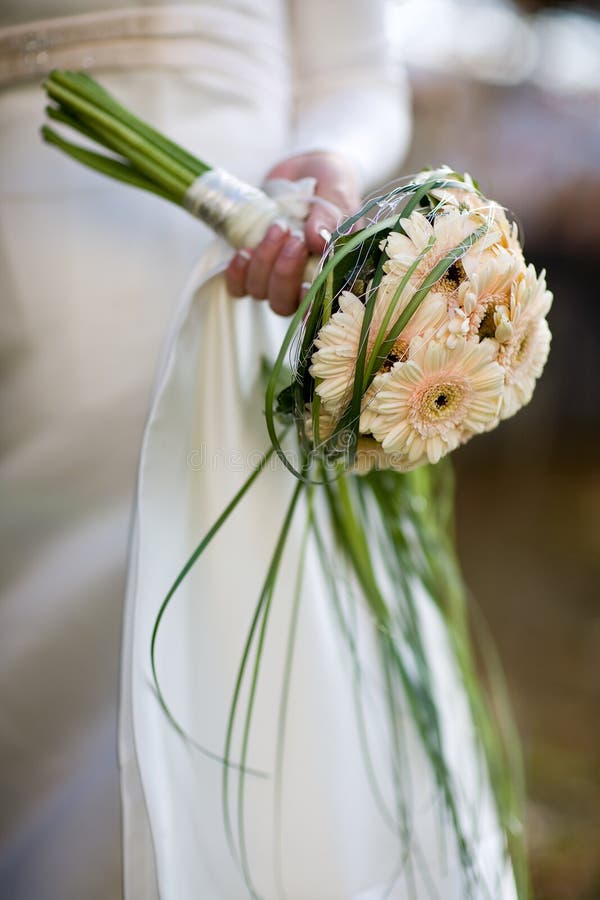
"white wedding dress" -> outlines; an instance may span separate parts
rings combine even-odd
[[[126,897],[130,900],[242,900],[249,892],[227,845],[221,803],[222,765],[202,754],[172,728],[152,690],[149,653],[152,628],[161,600],[191,550],[215,520],[267,445],[262,408],[261,356],[272,358],[287,326],[263,304],[230,300],[216,271],[229,251],[184,213],[82,170],[36,141],[44,101],[34,78],[52,65],[93,68],[124,102],[201,156],[255,183],[276,160],[301,149],[337,149],[355,156],[367,182],[381,180],[406,147],[407,113],[399,76],[387,68],[380,3],[254,0],[171,8],[145,3],[134,16],[105,1],[107,13],[27,25],[33,19],[83,12],[80,3],[63,2],[48,9],[28,2],[5,6],[0,36],[9,52],[0,99],[2,304],[3,424],[2,600],[0,605],[3,785],[0,895],[19,900],[100,900],[120,893],[115,744],[118,645],[129,515],[141,430],[160,344],[172,316],[143,442],[133,534],[121,678],[120,757]],[[276,812],[274,779],[279,703],[302,528],[302,508],[292,526],[274,600],[250,738],[248,764],[268,777],[246,776],[245,829],[249,867],[256,892],[266,900],[398,900],[405,897],[463,900],[464,880],[428,764],[407,716],[399,710],[406,744],[406,779],[411,791],[411,840],[403,848],[381,819],[366,772],[357,729],[350,661],[336,623],[315,547],[308,545],[288,708],[280,812]],[[293,487],[291,476],[276,465],[268,468],[178,592],[158,639],[158,674],[166,700],[187,734],[217,754],[222,754],[229,703],[245,635]],[[451,767],[462,789],[464,826],[474,841],[490,898],[513,898],[514,890],[461,688],[434,605],[425,594],[420,599],[424,633],[439,666],[434,678],[445,708],[444,734]],[[357,623],[370,706],[367,723],[379,760],[383,789],[391,790],[369,622],[360,612]],[[199,254],[204,253],[175,311],[174,297]],[[232,796],[236,797],[238,775],[231,770]]]

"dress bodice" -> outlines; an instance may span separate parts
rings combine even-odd
[[[152,1],[121,7],[117,1],[61,0],[46,2],[7,0],[0,12],[0,87],[41,81],[52,68],[92,70],[96,75],[108,71],[170,70],[194,72],[199,92],[216,87],[224,104],[237,97],[250,104],[275,104],[271,114],[292,124],[288,146],[289,153],[316,149],[335,151],[355,159],[366,183],[384,182],[404,151],[409,133],[406,83],[391,54],[383,3],[360,0],[322,4],[319,0],[201,0],[185,4]]]

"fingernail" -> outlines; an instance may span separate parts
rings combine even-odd
[[[292,236],[285,245],[283,249],[282,254],[287,257],[293,257],[298,255],[304,247],[304,242],[300,237]]]
[[[318,230],[318,234],[323,238],[326,243],[330,242],[332,236],[330,231],[326,228],[322,227]]]
[[[236,258],[236,263],[240,265],[242,264],[242,261],[249,261],[251,258],[251,252],[245,249],[237,251]]]
[[[265,240],[270,243],[279,243],[283,237],[284,231],[282,227],[278,224],[272,224],[268,229],[265,235]]]

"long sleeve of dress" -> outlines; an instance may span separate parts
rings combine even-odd
[[[292,151],[327,150],[342,152],[357,162],[366,185],[381,183],[391,174],[406,152],[411,130],[410,96],[405,72],[394,59],[386,28],[386,0],[330,0],[326,4],[316,0],[291,0],[291,33],[294,56],[295,90],[295,115]]]

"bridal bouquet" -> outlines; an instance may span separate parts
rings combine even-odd
[[[496,804],[523,897],[528,885],[523,862],[517,750],[513,733],[497,721],[485,699],[471,649],[465,594],[453,550],[450,469],[442,458],[475,435],[491,429],[529,402],[549,352],[550,334],[546,318],[552,300],[543,276],[524,260],[517,229],[499,204],[486,198],[471,178],[445,167],[420,173],[408,182],[372,198],[332,234],[315,278],[292,320],[265,386],[265,416],[270,448],[179,573],[161,607],[152,636],[152,667],[159,701],[183,737],[186,730],[173,719],[159,685],[154,653],[161,621],[179,585],[275,453],[298,479],[241,657],[222,758],[226,829],[252,894],[252,878],[240,833],[237,849],[229,808],[229,768],[237,768],[241,779],[257,774],[247,768],[247,745],[262,648],[282,553],[301,493],[307,497],[307,527],[316,542],[351,653],[352,636],[344,619],[321,520],[323,507],[313,502],[316,490],[322,492],[332,531],[372,615],[381,655],[392,736],[396,733],[399,697],[406,698],[454,830],[465,874],[465,896],[478,896],[478,870],[447,761],[427,650],[419,630],[415,585],[424,585],[442,613],[487,760]],[[45,139],[79,161],[111,177],[155,193],[186,208],[238,248],[256,246],[274,220],[302,221],[307,185],[297,195],[271,196],[206,165],[133,116],[87,75],[55,71],[46,81],[50,118],[73,128],[111,153],[99,153],[67,141],[48,126],[43,129]],[[246,678],[251,686],[244,717],[244,738],[240,760],[232,760],[232,735]],[[397,808],[403,807],[402,785],[398,783]]]

